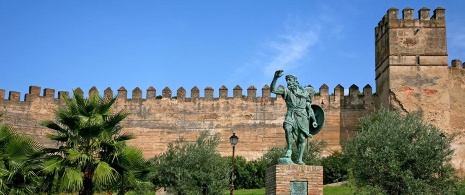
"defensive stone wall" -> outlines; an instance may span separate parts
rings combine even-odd
[[[450,99],[451,105],[450,103],[451,116],[450,125],[453,131],[459,131],[465,129],[464,117],[465,109],[465,64],[460,60],[456,59],[453,60],[449,69],[450,73],[450,84],[449,82]]]
[[[421,111],[424,121],[437,127],[447,136],[457,132],[464,132],[463,114],[465,110],[464,89],[463,65],[460,60],[453,60],[450,66],[448,60],[446,33],[445,9],[441,7],[435,9],[430,18],[430,9],[423,7],[418,12],[418,17],[414,18],[414,10],[408,7],[402,10],[402,18],[399,18],[399,10],[395,8],[390,8],[375,28],[376,54],[375,61],[376,83],[379,105],[407,113],[415,111]],[[465,145],[463,137],[458,139],[452,144],[456,149],[452,161],[462,177],[465,169]]]
[[[450,81],[448,86],[450,95],[450,128],[449,132],[452,133],[458,132],[463,134],[452,145],[455,149],[455,155],[452,160],[453,165],[457,168],[459,175],[463,177],[465,176],[465,135],[463,135],[465,128],[464,118],[465,108],[465,64],[461,60],[453,59],[449,70],[450,72],[449,77]]]
[[[131,114],[122,123],[125,132],[136,135],[136,139],[130,141],[131,144],[141,148],[145,156],[149,158],[161,153],[167,149],[167,144],[181,137],[194,142],[200,131],[205,130],[221,134],[221,142],[218,147],[221,155],[231,155],[231,147],[229,143],[229,138],[234,131],[239,138],[239,143],[236,147],[237,154],[245,157],[249,160],[259,158],[273,146],[283,146],[285,142],[282,126],[286,110],[285,101],[280,97],[272,97],[268,84],[262,88],[262,96],[257,98],[255,86],[248,87],[246,96],[240,86],[234,86],[232,97],[228,97],[228,88],[222,86],[219,90],[218,96],[214,97],[214,89],[210,87],[204,88],[204,97],[199,97],[199,90],[196,86],[191,89],[190,97],[186,97],[186,90],[181,86],[173,98],[171,88],[163,88],[161,95],[157,97],[156,89],[149,87],[146,92],[146,97],[142,99],[142,91],[138,87],[132,90],[132,95],[129,99],[127,91],[123,86],[117,90],[117,100],[113,107],[114,111],[125,110]],[[327,119],[323,130],[313,138],[318,139],[325,139],[328,143],[327,152],[338,149],[342,141],[353,135],[353,130],[359,118],[372,111],[376,100],[376,95],[372,93],[372,86],[366,85],[361,93],[356,85],[350,86],[348,95],[344,97],[344,88],[340,85],[335,87],[333,93],[329,94],[329,87],[323,84],[314,98],[313,103],[321,105],[325,111]],[[5,90],[0,90],[0,112],[4,113],[4,122],[11,125],[22,132],[33,136],[42,143],[50,146],[54,145],[44,136],[51,131],[40,126],[41,121],[54,119],[54,109],[65,104],[62,95],[69,96],[69,92],[59,91],[56,99],[54,89],[45,88],[41,95],[41,87],[35,86],[30,86],[29,93],[25,94],[24,101],[20,101],[20,92],[9,91],[8,99],[5,99]],[[111,97],[115,95],[112,89],[108,88],[101,94],[105,97]],[[92,87],[87,94],[93,94],[99,91],[96,87]],[[85,95],[81,88],[76,88],[73,92]]]

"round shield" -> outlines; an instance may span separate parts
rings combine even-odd
[[[312,104],[311,107],[314,113],[316,119],[317,125],[317,127],[315,128],[312,126],[313,122],[314,122],[312,118],[310,118],[309,129],[310,134],[315,135],[323,128],[325,120],[325,114],[322,108],[318,105]]]

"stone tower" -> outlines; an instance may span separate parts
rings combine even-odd
[[[421,8],[418,12],[418,18],[414,18],[414,10],[410,8],[405,8],[402,12],[402,18],[399,20],[399,10],[395,8],[390,8],[379,23],[375,30],[375,53],[376,90],[379,96],[379,102],[378,106],[408,112],[421,110],[426,121],[437,126],[441,129],[445,130],[449,130],[450,112],[450,99],[448,85],[449,72],[446,39],[445,8],[438,7],[433,12],[433,16],[430,17],[430,9],[426,8]]]

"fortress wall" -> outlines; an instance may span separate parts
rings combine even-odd
[[[162,91],[162,99],[157,99],[156,91],[152,86],[147,91],[146,98],[142,98],[142,92],[138,87],[132,91],[132,98],[128,99],[127,90],[123,87],[117,90],[118,98],[113,108],[116,112],[123,109],[131,114],[122,123],[124,132],[136,135],[136,139],[128,141],[129,143],[142,149],[145,157],[149,158],[161,153],[167,149],[167,144],[181,137],[185,138],[190,141],[194,141],[201,130],[208,130],[222,134],[218,149],[223,156],[231,155],[231,147],[229,143],[229,138],[234,131],[239,138],[239,143],[236,147],[237,154],[245,157],[250,160],[259,158],[273,146],[284,146],[285,140],[282,125],[287,108],[284,101],[281,97],[272,97],[266,84],[262,89],[263,97],[256,97],[256,88],[252,86],[247,89],[247,95],[243,95],[242,89],[237,85],[233,90],[233,97],[227,97],[228,89],[223,86],[218,92],[218,97],[214,97],[214,89],[207,87],[204,92],[205,96],[200,98],[197,87],[192,88],[190,97],[185,96],[185,91],[182,87],[176,91],[177,96],[173,97],[170,89],[165,87]],[[373,103],[376,96],[372,94],[371,86],[365,86],[363,92],[359,92],[357,86],[352,85],[348,96],[344,96],[344,88],[338,85],[330,95],[327,85],[323,85],[318,93],[314,98],[314,103],[322,106],[326,113],[325,127],[313,139],[325,139],[328,143],[328,151],[340,148],[341,139],[352,133],[359,116],[363,116],[373,110]],[[44,144],[55,147],[55,143],[48,141],[45,137],[49,130],[40,126],[40,121],[54,119],[54,109],[65,104],[63,98],[54,98],[54,90],[46,88],[41,96],[41,87],[31,86],[23,102],[19,100],[20,94],[16,92],[9,92],[8,100],[4,100],[4,90],[0,90],[0,112],[4,113],[4,122],[11,125],[23,133],[31,135]],[[108,87],[102,95],[112,97],[114,92]],[[97,93],[98,89],[93,87],[88,94]],[[77,88],[74,93],[84,93],[81,89]],[[61,91],[59,97],[70,93]],[[340,136],[342,131],[345,136]]]
[[[375,28],[376,60],[376,90],[379,94],[379,105],[404,112],[421,111],[426,122],[436,126],[448,136],[457,131],[463,132],[465,125],[462,118],[464,111],[464,93],[463,64],[457,60],[452,61],[452,67],[449,67],[447,50],[445,9],[441,7],[434,9],[431,16],[430,9],[425,7],[418,10],[418,17],[414,18],[414,10],[407,7],[401,11],[402,15],[399,19],[399,10],[395,8],[390,8]],[[452,144],[456,149],[452,162],[459,172],[465,171],[465,145],[462,138]]]
[[[449,90],[450,92],[450,112],[451,118],[450,120],[451,132],[463,132],[465,128],[465,125],[463,117],[463,113],[465,113],[465,99],[462,97],[465,97],[465,68],[464,70],[465,63],[463,63],[459,60],[452,60],[451,67],[449,68],[450,74]],[[455,167],[459,167],[458,172],[461,177],[465,177],[465,135],[461,135],[457,141],[452,145],[455,149],[454,157],[452,161]]]
[[[450,74],[449,88],[450,98],[450,105],[451,115],[450,126],[452,127],[452,131],[456,131],[465,129],[465,125],[463,117],[463,113],[465,113],[465,68],[464,70],[465,63],[463,63],[459,60],[452,60],[451,67],[449,68]],[[465,143],[465,139],[461,141]]]
[[[411,8],[406,8],[402,10],[402,18],[399,19],[399,10],[395,8],[389,9],[386,14],[375,29],[376,44],[376,64],[377,92],[379,90],[383,98],[382,105],[389,105],[393,108],[407,112],[423,110],[425,120],[447,131],[450,128],[449,123],[450,117],[449,110],[442,109],[449,106],[448,71],[445,17],[445,9],[439,7],[434,10],[432,18],[430,15],[430,9],[424,7],[418,11],[418,18],[414,18],[414,10]]]

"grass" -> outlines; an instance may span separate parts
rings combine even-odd
[[[336,187],[330,186],[326,186],[328,187],[324,187],[324,194],[327,195],[349,195],[354,194],[355,191],[347,186],[340,186]]]
[[[265,194],[265,189],[244,189],[242,190],[235,190],[234,193],[236,195],[261,195]],[[225,195],[230,194],[229,190],[228,192],[223,195]]]

